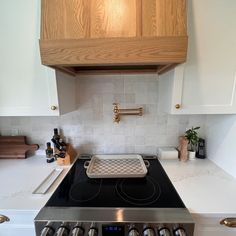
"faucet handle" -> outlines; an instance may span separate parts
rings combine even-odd
[[[119,123],[120,121],[120,116],[119,112],[118,103],[113,103],[114,107],[113,109],[114,115],[114,122]]]
[[[113,103],[114,107],[113,110],[115,114],[119,112],[118,104],[119,105],[118,103]]]
[[[114,107],[114,109],[118,109],[118,107],[119,103],[113,103]]]

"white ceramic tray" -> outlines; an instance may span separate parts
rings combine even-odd
[[[96,155],[91,158],[91,161],[87,161],[84,166],[87,170],[86,171],[88,177],[91,178],[138,178],[145,177],[147,173],[147,169],[145,164],[141,156],[139,155]]]

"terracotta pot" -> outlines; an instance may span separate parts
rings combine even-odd
[[[179,157],[180,161],[187,161],[188,159],[188,153],[187,149],[188,145],[188,141],[186,137],[182,136],[180,136],[179,139],[179,148],[178,146],[179,153]]]

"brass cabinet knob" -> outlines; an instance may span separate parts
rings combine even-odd
[[[176,109],[180,109],[181,105],[180,104],[176,104],[175,107]]]
[[[6,222],[11,220],[7,217],[8,216],[3,215],[0,215],[0,224]]]
[[[53,105],[52,107],[51,105],[51,110],[56,110],[57,108],[57,107]]]
[[[236,228],[236,218],[226,218],[220,221],[221,226],[222,225],[224,225],[228,227],[235,228]]]

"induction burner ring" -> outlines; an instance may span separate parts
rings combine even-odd
[[[80,202],[87,202],[94,199],[95,198],[100,194],[101,190],[102,183],[102,179],[97,180],[91,179],[88,181],[81,181],[74,184],[72,186],[69,192],[69,196],[73,201]],[[91,186],[88,186],[89,185]]]
[[[128,198],[130,198],[132,200],[142,201],[146,201],[150,199],[152,199],[156,192],[156,188],[153,182],[150,181],[150,183],[152,190],[153,190],[151,195],[143,198],[141,197],[137,198],[133,197],[125,192],[124,186],[125,184],[125,179],[123,179],[120,183],[120,189],[124,195],[125,196]]]
[[[125,201],[133,205],[149,205],[155,202],[160,197],[161,191],[159,184],[151,177],[147,176],[146,178],[140,179],[121,179],[117,181],[116,186],[116,191],[119,196],[120,197]]]

